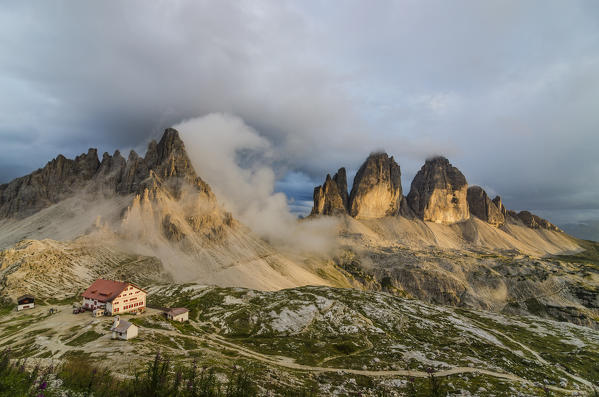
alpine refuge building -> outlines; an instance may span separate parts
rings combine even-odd
[[[34,298],[32,295],[26,294],[28,295],[24,295],[17,298],[17,310],[20,311],[26,309],[30,309],[34,308]]]
[[[141,312],[145,310],[146,304],[146,291],[130,283],[103,279],[97,279],[82,295],[83,299],[82,308],[93,311],[97,309],[103,309],[107,314],[112,315],[133,312]]]

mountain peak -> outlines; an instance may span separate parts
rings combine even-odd
[[[426,160],[412,182],[410,192],[407,197],[408,202],[411,208],[421,219],[438,223],[454,223],[467,220],[470,216],[467,198],[467,192],[468,186],[465,176],[444,157],[438,156]]]
[[[378,218],[390,215],[398,215],[402,199],[401,174],[400,168],[393,158],[388,156],[386,152],[376,152],[370,154],[366,160],[359,169],[354,179],[354,183],[349,198],[349,212],[351,216],[359,218]]]
[[[320,214],[327,215],[342,214],[347,212],[348,200],[347,185],[345,169],[341,167],[332,179],[329,173],[327,175],[324,184],[315,188],[313,193],[314,205],[311,214]]]
[[[132,149],[126,161],[117,149],[112,157],[107,153],[103,154],[101,163],[98,158],[97,149],[93,148],[73,159],[68,159],[61,154],[47,164],[44,168],[0,186],[0,217],[25,217],[68,197],[80,190],[101,191],[106,194],[140,194],[157,176],[161,181],[161,186],[177,197],[185,183],[210,197],[212,196],[210,188],[196,173],[186,152],[184,144],[176,130],[172,128],[167,128],[159,142],[151,141],[145,156],[141,157]]]
[[[467,198],[469,209],[471,214],[488,223],[495,226],[500,226],[505,223],[505,216],[495,202],[490,199],[484,189],[479,186],[470,186],[467,191]],[[500,198],[498,202],[500,205]]]
[[[450,164],[448,159],[445,157],[441,155],[435,155],[426,159],[425,163],[431,163],[446,164]]]

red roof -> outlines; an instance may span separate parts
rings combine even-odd
[[[110,302],[115,298],[130,285],[129,283],[109,280],[102,279],[98,279],[81,295],[85,298],[97,300],[100,302]]]

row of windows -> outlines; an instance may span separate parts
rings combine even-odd
[[[123,292],[120,296],[119,294],[119,297],[123,297],[135,294],[132,292],[128,293],[127,295],[126,291],[124,294]],[[141,292],[143,292],[139,290],[134,293],[137,294]]]
[[[143,304],[143,302],[139,302],[137,303],[129,305],[123,307],[124,310],[127,309],[135,307],[142,306]]]

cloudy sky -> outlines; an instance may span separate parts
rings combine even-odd
[[[308,1],[217,1],[123,1],[91,2],[69,1],[7,1],[0,6],[0,183],[42,166],[59,152],[72,157],[92,146],[104,151],[135,149],[143,154],[148,141],[159,136],[163,128],[213,113],[226,113],[244,122],[266,142],[279,190],[286,193],[295,212],[309,210],[312,187],[343,165],[352,175],[370,151],[384,149],[400,162],[405,192],[427,156],[443,154],[465,174],[470,184],[481,184],[491,194],[501,194],[509,209],[531,209],[558,223],[599,218],[599,2],[595,1]]]

